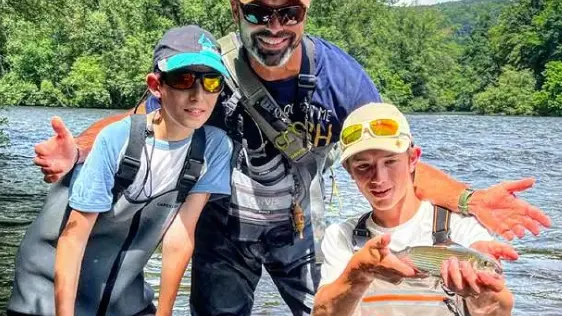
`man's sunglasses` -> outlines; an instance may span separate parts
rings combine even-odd
[[[193,72],[179,71],[181,72],[164,72],[160,73],[160,77],[163,82],[167,85],[174,89],[182,90],[191,89],[194,85],[197,79],[199,79],[204,90],[210,93],[217,93],[221,92],[224,87],[224,78],[221,74],[212,72],[207,72],[203,73]]]
[[[281,25],[291,26],[296,25],[302,22],[306,15],[306,8],[302,5],[294,5],[277,8],[274,8],[254,3],[244,4],[240,3],[241,8],[244,19],[248,22],[255,25],[266,25],[269,23],[277,16]]]
[[[353,144],[363,139],[365,132],[365,128],[369,131],[373,137],[396,137],[407,134],[400,133],[399,128],[399,123],[392,119],[378,119],[358,124],[354,124],[347,127],[342,130],[341,137],[341,141],[344,146],[348,146]]]

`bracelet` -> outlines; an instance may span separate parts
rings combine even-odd
[[[470,216],[468,205],[469,200],[475,191],[467,187],[461,194],[459,198],[458,204],[458,208],[460,213],[465,216]]]

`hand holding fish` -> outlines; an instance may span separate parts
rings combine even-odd
[[[465,297],[477,295],[487,291],[500,292],[505,288],[505,280],[502,276],[494,272],[476,270],[468,261],[460,261],[455,256],[444,261],[441,267],[441,275],[445,287],[459,295]]]
[[[389,234],[383,234],[385,235],[375,237],[368,241],[362,249],[355,254],[356,260],[358,260],[358,266],[362,267],[366,273],[367,278],[373,279],[377,278],[394,283],[400,282],[405,277],[413,277],[417,275],[417,273],[413,267],[404,261],[401,260],[392,253],[388,247],[390,243],[391,238]]]
[[[547,227],[551,227],[551,221],[549,217],[539,209],[525,201],[516,197],[513,193],[524,191],[534,186],[535,180],[531,178],[521,179],[523,180],[503,182],[482,190],[476,190],[469,201],[468,206],[469,211],[488,229],[500,235],[508,240],[512,240],[516,236],[520,238],[524,237],[526,229],[538,236],[540,230],[540,226]]]

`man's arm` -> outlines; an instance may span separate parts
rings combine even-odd
[[[101,130],[105,127],[115,122],[119,121],[128,116],[132,115],[134,110],[130,110],[123,113],[116,114],[100,120],[96,122],[91,125],[79,135],[75,139],[75,143],[77,147],[78,151],[78,157],[74,160],[78,163],[83,163],[90,152],[95,139]],[[144,114],[144,106],[142,106],[142,111]]]
[[[515,196],[515,193],[527,190],[534,185],[534,179],[529,178],[520,180],[503,182],[485,189],[476,190],[468,202],[468,212],[477,218],[480,223],[490,231],[510,240],[516,236],[520,238],[524,237],[526,229],[536,235],[540,233],[540,226],[547,227],[551,226],[550,218],[538,208]],[[443,172],[427,164],[419,162],[416,168],[415,183],[416,195],[423,200],[428,200],[437,205],[445,207],[455,212],[459,212],[458,203],[461,193],[466,189],[467,185],[455,180]]]
[[[83,163],[90,152],[94,141],[101,130],[106,126],[112,123],[120,120],[132,114],[133,110],[118,114],[103,119],[93,124],[82,133],[75,139],[59,117],[54,117],[51,122],[55,135],[47,140],[35,146],[35,150],[36,156],[33,161],[41,170],[44,175],[44,181],[48,183],[54,183],[66,175],[73,168],[76,163]],[[144,112],[144,102],[139,108],[138,113]]]
[[[160,294],[158,302],[157,316],[165,316],[172,315],[173,307],[182,278],[193,253],[195,238],[195,230],[197,222],[202,211],[210,196],[210,193],[196,193],[188,195],[181,207],[178,214],[175,218],[163,239],[162,248],[162,265],[160,289]]]
[[[60,316],[71,315],[75,314],[74,310],[78,284],[83,256],[90,233],[97,219],[97,213],[84,213],[73,210],[70,215],[67,223],[57,243],[55,265],[55,274],[54,279],[56,314]]]
[[[334,282],[320,287],[316,295],[313,310],[313,315],[351,315],[356,308],[375,277],[392,282],[397,281],[404,277],[411,277],[416,275],[415,270],[407,264],[401,261],[394,255],[390,251],[388,247],[390,243],[390,235],[386,235],[378,236],[368,241],[363,248],[352,256],[344,271]]]
[[[438,169],[420,161],[417,165],[414,182],[416,196],[422,200],[427,200],[434,204],[442,206],[455,212],[459,212],[458,207],[458,201],[461,194],[468,186],[452,178],[442,171]]]

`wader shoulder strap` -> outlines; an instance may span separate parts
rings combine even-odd
[[[358,222],[353,231],[352,240],[353,252],[359,251],[368,241],[371,237],[371,234],[367,228],[366,223],[373,211],[370,212],[363,214],[358,221]]]
[[[182,203],[186,198],[190,191],[199,179],[204,163],[204,155],[206,147],[206,135],[204,126],[194,131],[194,133],[185,160],[177,185],[178,193],[177,202]]]
[[[450,221],[451,211],[445,208],[435,205],[434,207],[433,226],[432,230],[433,242],[434,245],[441,244],[447,244],[450,240]]]
[[[302,137],[301,133],[289,131],[290,120],[281,109],[248,64],[244,57],[244,52],[235,32],[230,34],[218,40],[223,57],[223,61],[231,76],[226,82],[233,92],[233,97],[238,98],[246,111],[258,125],[270,142],[290,160],[294,162],[303,162],[313,158],[310,153],[312,144]],[[312,40],[305,36],[303,40],[304,58],[302,65],[301,73],[298,78],[299,94],[303,91],[304,102],[308,104],[316,85],[315,73],[310,73],[316,69],[314,52]]]
[[[140,161],[142,150],[145,144],[146,132],[146,115],[141,115],[135,114],[130,116],[131,120],[131,125],[129,133],[129,140],[123,157],[118,167],[118,170],[114,177],[115,181],[112,191],[115,202],[120,197],[124,190],[128,188],[133,182],[140,167]]]

